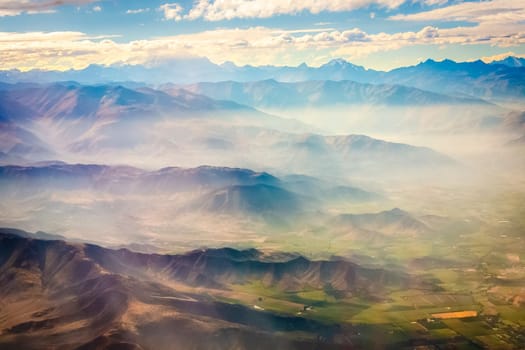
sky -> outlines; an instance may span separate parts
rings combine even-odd
[[[0,0],[0,70],[18,69],[24,71],[33,69],[50,70],[82,69],[91,64],[109,65],[138,64],[150,66],[182,58],[204,57],[215,63],[233,62],[238,65],[280,65],[296,66],[304,62],[311,66],[319,66],[337,57],[368,68],[384,70],[416,64],[429,58],[439,60],[447,58],[459,61],[485,60],[490,61],[511,55],[525,57],[525,0],[464,1],[460,0],[189,0],[174,1],[151,0]]]

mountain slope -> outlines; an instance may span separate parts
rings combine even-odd
[[[376,213],[356,214],[341,214],[334,219],[336,225],[341,227],[362,229],[363,230],[377,232],[388,235],[404,235],[413,236],[428,233],[430,232],[430,228],[420,221],[418,220],[408,213],[398,208],[395,208],[391,210]]]
[[[327,172],[344,175],[352,174],[356,175],[380,176],[384,178],[389,176],[396,177],[400,175],[408,178],[412,174],[431,170],[436,171],[458,166],[454,160],[429,148],[412,146],[405,144],[384,141],[363,135],[350,135],[324,136],[313,134],[303,134],[301,135],[292,135],[284,139],[276,140],[271,147],[282,156],[281,163],[293,172],[314,174],[318,176]],[[323,159],[322,165],[315,161]]]
[[[45,241],[23,238],[0,230],[0,295],[2,303],[0,310],[0,346],[4,349],[40,349],[45,347],[67,349],[141,349],[145,348],[166,349],[175,348],[194,349],[226,348],[247,349],[340,349],[334,340],[336,335],[343,336],[347,331],[336,326],[297,316],[276,314],[237,304],[214,301],[211,295],[217,292],[227,293],[230,286],[256,280],[283,290],[292,290],[306,286],[324,288],[328,285],[342,292],[381,295],[386,286],[424,286],[419,281],[403,273],[364,268],[344,260],[314,261],[299,257],[278,261],[268,261],[256,250],[239,251],[231,249],[201,250],[182,255],[162,255],[133,253],[124,249],[113,250],[91,245],[71,244],[61,241]],[[307,332],[315,336],[310,338],[297,337],[296,332]]]
[[[53,145],[58,153],[81,153],[100,152],[110,149],[124,149],[141,147],[162,147],[173,142],[159,139],[155,134],[165,132],[166,125],[197,124],[206,133],[207,124],[220,123],[248,125],[255,127],[267,127],[288,130],[311,130],[307,126],[297,121],[289,120],[269,115],[231,101],[220,101],[184,90],[169,95],[164,92],[145,87],[133,88],[110,84],[85,86],[77,83],[55,83],[44,85],[33,84],[5,85],[0,100],[0,131],[6,134],[5,140],[15,139],[17,130],[27,130],[33,133],[47,144]],[[8,153],[13,146],[14,141],[0,149],[3,153]]]
[[[237,215],[249,214],[254,215],[269,215],[282,216],[286,217],[298,213],[306,208],[310,207],[313,200],[293,193],[281,188],[264,184],[257,184],[248,186],[230,186],[210,193],[197,200],[189,207],[206,212],[217,213],[225,213]]]

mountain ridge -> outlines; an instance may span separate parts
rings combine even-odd
[[[172,83],[186,84],[206,81],[213,82],[232,80],[244,82],[274,79],[284,82],[294,82],[323,79],[334,80],[351,80],[362,83],[387,84],[398,84],[456,96],[472,96],[480,98],[523,98],[524,93],[523,79],[525,68],[520,64],[524,61],[516,57],[511,57],[488,64],[480,60],[471,62],[456,62],[449,59],[438,61],[428,59],[412,66],[400,67],[387,71],[378,71],[354,65],[342,59],[335,59],[318,67],[312,67],[302,64],[294,67],[278,66],[245,66],[239,67],[233,64],[216,65],[206,59],[194,60],[181,60],[151,68],[140,66],[90,66],[83,70],[59,72],[55,71],[38,71],[21,72],[16,70],[0,72],[0,81],[9,82],[42,82],[75,80],[84,83],[103,83],[118,81],[146,82],[155,84]]]
[[[274,261],[262,258],[258,250],[236,250],[231,248],[198,250],[180,255],[167,255],[134,253],[125,249],[113,250],[90,244],[73,244],[60,240],[45,241],[23,237],[0,229],[0,276],[2,304],[0,323],[0,347],[8,349],[40,349],[44,347],[58,347],[66,349],[140,349],[144,348],[167,349],[176,348],[199,349],[209,348],[210,340],[218,348],[234,348],[267,349],[343,349],[342,345],[334,341],[335,335],[348,333],[340,327],[297,315],[288,315],[259,310],[249,306],[216,300],[210,295],[230,292],[228,286],[256,281],[287,291],[310,286],[341,293],[350,293],[372,298],[381,296],[386,286],[408,286],[432,289],[432,285],[405,273],[381,269],[365,268],[342,259],[322,260],[310,260],[300,256],[293,256]],[[319,335],[311,340],[294,337],[294,332],[307,332]],[[198,293],[191,291],[197,287]]]
[[[191,85],[183,85],[182,89],[220,100],[229,100],[250,105],[256,108],[283,108],[319,106],[353,105],[360,104],[389,105],[395,106],[402,105],[429,105],[452,104],[488,104],[481,99],[454,97],[400,85],[372,84],[360,83],[348,80],[313,80],[293,83],[285,82],[279,82],[274,79],[244,83],[230,81],[213,83],[198,83]],[[169,93],[176,93],[181,90],[178,86],[171,89],[169,85],[162,88]]]

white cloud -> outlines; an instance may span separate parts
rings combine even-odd
[[[490,56],[485,56],[481,58],[481,60],[487,63],[490,63],[494,61],[499,61],[511,56],[513,57],[524,58],[525,58],[525,54],[517,54],[511,51],[509,51],[507,52],[498,54]]]
[[[255,27],[244,29],[218,29],[195,33],[125,42],[116,42],[109,36],[91,37],[80,32],[24,33],[0,33],[0,69],[18,68],[24,70],[35,68],[64,70],[72,68],[79,69],[93,63],[106,65],[115,64],[146,64],[163,61],[176,57],[200,56],[207,57],[218,64],[229,60],[241,65],[247,64],[258,65],[270,64],[285,65],[296,65],[304,61],[309,64],[320,64],[319,57],[342,57],[350,60],[365,57],[373,53],[395,50],[405,47],[421,45],[457,45],[486,44],[501,47],[525,44],[525,33],[508,31],[504,32],[494,32],[480,31],[478,27],[452,28],[441,29],[433,26],[426,26],[417,31],[390,33],[368,33],[358,28],[340,31],[328,28],[321,28],[297,30],[284,30],[262,27]]]
[[[100,12],[102,11],[102,7],[97,5],[98,6],[94,6],[93,9],[94,12]]]
[[[463,2],[449,6],[412,14],[402,14],[389,17],[393,20],[406,21],[419,21],[423,22],[434,21],[465,21],[475,23],[498,22],[503,22],[510,21],[515,22],[525,20],[525,8],[523,0],[490,0],[492,1],[470,2]]]
[[[192,8],[182,18],[192,20],[202,18],[208,21],[213,21],[228,20],[236,18],[266,18],[278,15],[293,15],[305,12],[316,14],[323,12],[336,12],[349,11],[374,5],[390,9],[397,8],[407,0],[310,0],[294,1],[272,0],[197,0]]]
[[[126,12],[126,14],[138,14],[148,12],[150,11],[150,8],[141,8],[137,9],[128,9]]]
[[[440,40],[444,43],[457,43],[466,44],[485,43],[505,47],[523,44],[525,36],[525,7],[522,0],[490,0],[492,1],[472,2],[465,2],[445,7],[417,13],[405,15],[397,15],[390,17],[391,20],[402,21],[415,21],[424,23],[460,21],[471,23],[475,25],[463,26],[458,26],[447,29],[440,30]]]
[[[447,1],[449,0],[423,0],[422,2],[427,5],[430,6],[439,5],[443,5],[449,2]]]
[[[159,9],[160,10],[164,12],[164,18],[167,20],[172,20],[179,21],[183,19],[182,14],[183,10],[182,6],[176,3],[167,3],[160,6]]]
[[[16,16],[25,13],[29,14],[44,13],[51,13],[55,12],[54,8],[65,5],[80,5],[94,2],[97,0],[0,0],[0,17],[7,16]]]

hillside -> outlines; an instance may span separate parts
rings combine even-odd
[[[381,294],[384,287],[420,283],[406,275],[382,270],[365,269],[344,260],[324,261],[311,261],[302,257],[270,262],[261,257],[261,253],[255,250],[238,251],[233,249],[201,250],[181,255],[153,255],[135,253],[125,250],[111,250],[92,245],[70,244],[63,241],[44,241],[20,237],[4,229],[0,235],[0,281],[3,287],[0,291],[3,306],[0,310],[0,347],[7,349],[17,348],[32,349],[46,347],[77,348],[108,348],[140,349],[146,347],[166,349],[179,345],[187,349],[202,349],[212,338],[217,348],[231,347],[234,343],[236,348],[264,349],[268,346],[278,349],[291,348],[313,348],[315,341],[293,337],[293,332],[309,331],[327,337],[322,349],[337,349],[333,336],[344,331],[307,318],[281,315],[254,310],[248,307],[210,300],[210,296],[188,292],[195,285],[211,292],[255,280],[286,290],[307,287],[326,288],[326,284],[339,291]],[[280,331],[280,335],[269,337],[272,331]]]
[[[341,214],[334,219],[335,225],[349,230],[356,229],[374,232],[390,236],[417,236],[430,233],[431,229],[422,222],[415,218],[410,214],[398,208],[393,209],[376,213],[354,214]]]
[[[204,212],[219,213],[234,215],[272,215],[286,217],[294,216],[307,208],[312,208],[313,199],[304,196],[298,195],[281,188],[264,184],[257,184],[248,186],[231,186],[223,188],[205,195],[201,198],[197,199],[190,207]]]

